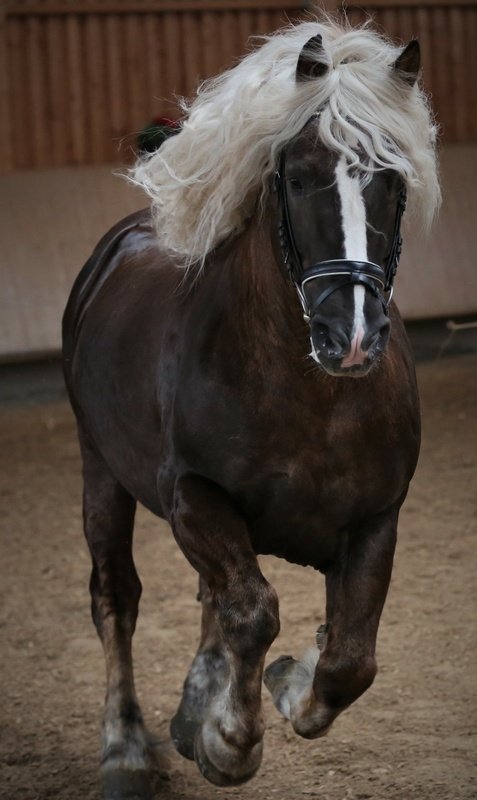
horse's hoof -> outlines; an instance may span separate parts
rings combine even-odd
[[[311,690],[315,665],[297,660],[290,656],[282,656],[267,667],[264,674],[264,683],[271,695],[274,704],[278,711],[287,719],[292,720],[294,710],[299,702],[306,692]],[[318,650],[315,655],[319,655]]]
[[[263,678],[266,688],[273,694],[277,681],[281,680],[297,662],[292,656],[284,655],[278,658],[265,669]]]
[[[194,760],[194,740],[207,714],[207,710],[213,697],[219,692],[226,679],[227,665],[223,656],[219,650],[212,650],[202,651],[196,655],[184,685],[183,693],[180,704],[170,724],[170,733],[173,744],[179,754],[188,759]]]
[[[102,800],[153,800],[153,790],[150,775],[148,771],[141,769],[136,770],[118,769],[110,769],[104,771],[102,775]]]
[[[260,742],[260,750],[259,757],[254,765],[252,769],[247,770],[242,773],[232,774],[223,772],[210,761],[205,751],[200,730],[195,738],[194,747],[194,759],[202,775],[211,783],[217,786],[224,787],[237,786],[245,783],[255,776],[261,762],[262,748]]]
[[[200,722],[187,716],[181,712],[181,706],[172,719],[170,725],[170,734],[174,746],[180,755],[190,760],[194,760],[194,740],[200,726]]]

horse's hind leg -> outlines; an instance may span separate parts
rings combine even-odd
[[[84,526],[93,564],[90,584],[93,620],[104,649],[106,666],[107,688],[102,734],[102,771],[103,797],[107,800],[145,800],[151,797],[149,772],[150,768],[147,736],[134,688],[131,643],[137,617],[141,586],[132,558],[132,539],[136,502],[111,475],[103,460],[80,432],[80,441],[83,459],[84,495],[83,502]]]

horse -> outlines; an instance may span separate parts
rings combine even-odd
[[[74,284],[63,318],[64,376],[77,421],[84,480],[84,528],[92,559],[92,617],[105,652],[107,687],[102,734],[102,797],[144,800],[152,796],[153,749],[135,692],[131,648],[142,587],[131,554],[137,501],[168,522],[179,547],[198,575],[202,617],[201,640],[184,684],[181,702],[169,728],[178,753],[194,761],[204,777],[218,786],[238,785],[255,776],[262,758],[264,726],[261,704],[262,678],[277,708],[300,736],[311,739],[326,735],[336,717],[370,687],[376,675],[375,641],[391,575],[399,512],[417,463],[420,435],[419,402],[411,349],[391,293],[401,247],[400,223],[406,201],[412,217],[429,223],[439,203],[435,127],[426,97],[419,85],[420,54],[417,40],[398,47],[370,28],[321,18],[278,30],[230,70],[202,85],[192,103],[183,105],[181,129],[153,153],[141,158],[129,177],[150,196],[150,206],[118,223],[99,243]],[[281,656],[264,670],[266,653],[279,632],[278,597],[260,569],[258,555],[269,554],[321,571],[326,581],[326,622],[317,633],[317,647],[303,659]]]

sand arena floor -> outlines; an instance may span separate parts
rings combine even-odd
[[[209,800],[221,798],[296,800],[315,797],[321,800],[467,800],[477,797],[476,745],[477,643],[476,627],[477,367],[475,356],[463,355],[418,365],[424,421],[422,457],[402,517],[393,580],[381,624],[378,646],[379,674],[372,689],[338,720],[327,738],[312,743],[298,738],[265,697],[267,728],[263,766],[255,780],[243,787],[224,791],[207,784],[193,765],[172,754],[167,779],[161,780],[157,795],[168,800]],[[4,800],[92,800],[97,797],[99,727],[104,688],[103,654],[89,618],[89,558],[82,535],[80,463],[72,414],[61,393],[41,392],[41,382],[35,396],[4,404],[0,409],[0,453],[2,480],[1,595],[0,797]],[[178,703],[182,683],[198,637],[199,607],[195,600],[196,576],[177,548],[166,525],[141,509],[137,517],[135,555],[144,590],[135,642],[136,682],[147,723],[158,736],[167,738],[168,722]],[[299,654],[313,643],[315,630],[324,617],[323,579],[318,573],[264,557],[262,569],[280,592],[282,633],[268,655]]]

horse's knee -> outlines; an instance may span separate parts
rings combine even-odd
[[[338,661],[327,661],[326,654],[319,663],[315,675],[313,685],[315,695],[330,708],[339,710],[347,707],[360,697],[372,684],[377,673],[377,665],[374,657],[349,658],[343,657]]]
[[[222,630],[230,647],[240,659],[246,660],[266,651],[278,635],[280,629],[278,599],[276,591],[269,583],[262,579],[256,587],[251,582],[242,586],[240,596],[226,596],[223,601],[218,600],[218,609]]]
[[[118,564],[114,557],[97,559],[93,557],[93,566],[90,580],[91,608],[93,621],[101,638],[106,620],[114,621],[115,626],[129,635],[134,633],[138,612],[139,602],[142,591],[142,585],[131,558],[128,564]]]

